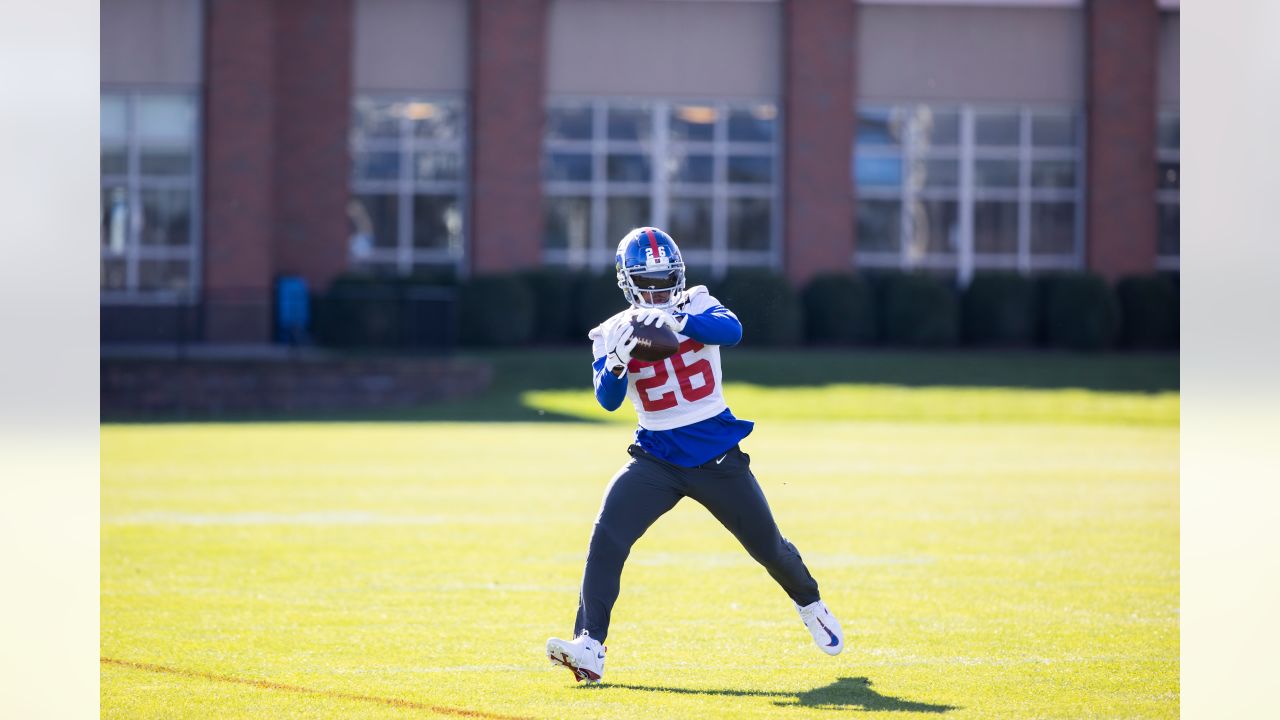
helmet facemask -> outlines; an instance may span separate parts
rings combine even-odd
[[[684,266],[682,262],[667,263],[662,269],[642,267],[631,267],[619,272],[619,286],[623,291],[628,302],[635,307],[648,308],[669,309],[675,306],[685,287],[685,279]]]

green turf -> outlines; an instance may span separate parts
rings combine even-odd
[[[846,653],[830,659],[814,648],[785,596],[700,507],[688,500],[658,522],[633,550],[616,610],[604,687],[580,688],[541,657],[546,636],[569,633],[587,538],[605,481],[623,459],[631,428],[618,422],[546,422],[546,418],[595,420],[587,391],[505,378],[487,402],[524,403],[533,423],[464,422],[111,425],[102,428],[102,657],[102,673],[102,716],[116,718],[448,717],[448,709],[530,718],[802,718],[938,716],[956,718],[1176,717],[1178,712],[1178,418],[1176,380],[1119,392],[1106,382],[1022,383],[1027,389],[998,389],[947,377],[936,387],[906,387],[845,376],[834,385],[787,388],[743,373],[748,383],[727,389],[736,411],[761,422],[745,446],[785,533],[798,545],[849,634]]]

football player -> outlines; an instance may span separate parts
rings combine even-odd
[[[618,596],[620,575],[631,548],[652,523],[687,496],[706,507],[765,569],[790,597],[817,646],[830,656],[840,653],[844,644],[841,626],[821,600],[817,584],[794,546],[782,536],[740,443],[753,430],[753,423],[733,416],[723,396],[720,348],[737,345],[743,330],[737,317],[699,285],[685,290],[685,268],[677,244],[663,230],[645,227],[632,230],[621,240],[615,256],[618,284],[631,306],[592,329],[595,398],[606,410],[615,411],[626,397],[635,405],[639,426],[628,450],[631,458],[610,481],[591,535],[572,641],[549,638],[546,652],[552,663],[569,667],[577,681],[598,682],[602,677],[611,610]],[[664,325],[676,333],[680,349],[666,360],[650,363],[633,359],[633,319],[645,325]]]

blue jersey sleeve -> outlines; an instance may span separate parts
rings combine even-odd
[[[740,342],[742,335],[742,325],[734,314],[722,305],[716,305],[697,315],[688,315],[683,335],[705,344],[732,347]]]
[[[603,408],[611,412],[617,409],[621,404],[626,395],[628,380],[625,372],[620,376],[616,376],[605,368],[606,357],[600,357],[593,362],[594,376],[594,390],[597,401]]]

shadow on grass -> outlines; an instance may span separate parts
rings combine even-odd
[[[997,351],[952,350],[929,351],[804,349],[799,350],[731,349],[722,355],[726,380],[768,387],[819,387],[834,384],[867,384],[912,387],[971,387],[1084,390],[1145,393],[1176,392],[1179,388],[1179,356],[1175,353],[1153,354],[1125,353],[1091,354],[1023,350]],[[103,421],[115,423],[198,422],[555,422],[598,423],[593,419],[548,411],[527,405],[521,395],[533,390],[578,390],[588,397],[592,391],[589,349],[533,348],[526,350],[459,354],[457,359],[491,365],[494,383],[485,391],[466,400],[407,408],[369,409],[336,412],[176,413],[164,416],[123,416],[104,408]]]
[[[925,713],[943,713],[960,708],[956,706],[920,702],[884,695],[872,689],[870,680],[865,677],[844,677],[829,685],[797,693],[732,689],[704,689],[624,684],[605,684],[581,686],[596,692],[614,689],[696,695],[779,698],[773,703],[778,706],[798,706],[837,710],[882,711]]]

